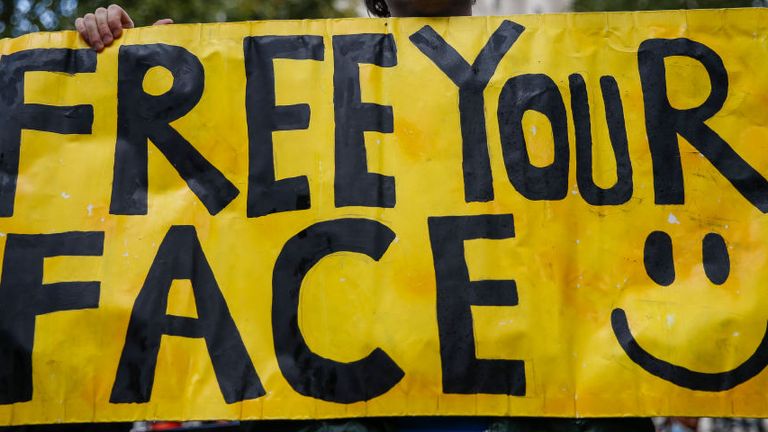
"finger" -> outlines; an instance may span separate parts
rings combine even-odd
[[[174,22],[173,20],[169,18],[165,18],[157,21],[152,25],[165,25],[174,24]]]
[[[75,22],[75,28],[86,43],[86,44],[90,45],[86,28],[84,23],[84,19],[82,18],[77,18]]]
[[[111,30],[108,23],[108,14],[107,9],[103,8],[98,8],[95,13],[97,26],[101,39],[105,46],[111,45],[114,38]]]
[[[125,13],[120,7],[116,5],[111,5],[107,10],[107,23],[109,27],[110,31],[114,39],[121,37],[123,29],[122,15]]]
[[[108,9],[110,16],[114,13],[115,15],[119,17],[121,25],[121,29],[125,29],[134,28],[134,22],[125,10],[120,6],[112,3]]]
[[[98,52],[102,51],[104,47],[99,31],[97,27],[96,16],[92,13],[88,13],[84,18],[84,24],[86,28],[87,37],[90,44],[92,48]]]

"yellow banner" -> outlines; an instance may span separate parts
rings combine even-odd
[[[485,18],[297,21],[166,26],[131,30],[101,55],[88,50],[73,32],[32,34],[0,44],[0,424],[168,419],[293,419],[380,416],[461,415],[588,417],[613,416],[768,416],[768,295],[768,221],[768,109],[768,12],[747,9],[682,12],[553,15]]]

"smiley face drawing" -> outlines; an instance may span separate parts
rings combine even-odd
[[[714,373],[697,372],[661,359],[648,352],[638,343],[630,329],[626,312],[622,309],[617,308],[612,311],[611,322],[614,334],[624,351],[630,359],[650,374],[682,387],[693,390],[711,392],[721,392],[729,390],[751,379],[763,371],[768,365],[768,326],[761,342],[755,351],[744,363],[729,371]],[[655,231],[646,238],[644,253],[644,263],[647,274],[656,283],[662,286],[669,286],[676,280],[672,250],[672,240],[666,232]],[[730,273],[730,257],[723,237],[715,233],[709,233],[704,238],[702,244],[703,265],[708,278],[714,285],[722,285],[727,281]]]

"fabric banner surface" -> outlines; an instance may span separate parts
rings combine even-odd
[[[768,109],[768,13],[760,8],[687,12],[569,14],[435,19],[359,19],[179,25],[133,29],[99,55],[87,48],[74,32],[37,33],[0,43],[0,424],[149,420],[350,418],[373,416],[768,416],[768,297],[763,292],[768,286]]]

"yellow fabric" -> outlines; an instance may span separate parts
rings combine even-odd
[[[44,283],[87,280],[101,281],[99,308],[37,315],[33,354],[33,400],[0,407],[0,424],[181,419],[297,419],[379,416],[464,415],[585,417],[678,415],[691,416],[768,416],[768,374],[762,373],[727,391],[694,391],[658,378],[633,362],[618,343],[610,322],[613,309],[622,308],[640,345],[658,358],[704,374],[733,370],[752,355],[763,337],[768,317],[767,221],[691,144],[679,139],[685,186],[685,204],[655,205],[654,178],[638,64],[638,48],[647,39],[689,38],[714,50],[723,60],[730,82],[725,106],[706,123],[754,168],[768,176],[768,98],[767,12],[757,9],[686,12],[533,15],[508,18],[526,29],[503,59],[484,93],[486,124],[495,198],[488,202],[465,202],[458,87],[408,39],[428,24],[471,63],[505,17],[433,19],[360,19],[179,25],[131,30],[99,56],[96,73],[26,73],[25,103],[94,106],[93,134],[66,135],[24,130],[14,216],[0,219],[1,247],[10,234],[45,234],[72,231],[105,232],[103,257],[52,257],[44,262]],[[192,225],[267,395],[233,404],[224,403],[204,340],[163,336],[150,403],[113,405],[109,400],[133,307],[163,238],[173,225]],[[197,56],[206,70],[205,91],[197,106],[171,125],[237,187],[241,195],[213,217],[154,145],[149,145],[148,214],[110,215],[117,122],[118,55],[120,46],[151,43],[178,44]],[[277,365],[272,325],[273,267],[286,241],[314,223],[345,218],[366,218],[387,225],[397,236],[379,262],[351,251],[326,257],[310,271],[301,288],[299,326],[311,351],[338,362],[353,362],[381,347],[405,373],[401,381],[384,395],[345,405],[300,395],[289,385]],[[472,306],[477,359],[525,360],[526,396],[444,394],[436,310],[437,286],[428,225],[429,217],[514,214],[515,238],[467,241],[465,255],[471,280],[515,280],[519,306]],[[312,209],[247,218],[248,154],[243,38],[250,35],[322,35],[325,47],[324,61],[275,60],[277,105],[310,104],[311,118],[309,129],[273,133],[277,179],[308,176]],[[336,207],[334,185],[334,60],[332,35],[387,32],[395,37],[398,61],[395,67],[360,66],[362,102],[393,106],[394,133],[366,132],[368,171],[395,177],[397,200],[395,208]],[[567,111],[570,152],[568,196],[561,200],[527,200],[511,184],[504,164],[498,116],[499,95],[508,79],[524,74],[547,74],[558,85]],[[600,207],[585,202],[576,183],[575,139],[569,75],[584,75],[591,105],[595,182],[606,189],[616,182],[616,164],[611,149],[600,88],[601,76],[614,76],[622,93],[635,190],[628,203]],[[702,63],[677,55],[666,60],[669,97],[674,108],[698,108],[712,90]],[[653,231],[668,232],[674,246],[675,281],[666,288],[653,281],[644,268],[644,243]],[[527,112],[523,124],[532,164],[542,167],[553,162],[551,125],[541,113]],[[702,264],[702,238],[711,232],[723,236],[732,262],[729,279],[719,287],[708,280]],[[33,34],[0,42],[2,56],[33,48],[86,48],[74,32]],[[168,314],[197,317],[189,281],[175,281],[169,297]],[[170,88],[173,78],[163,69],[153,69],[143,82],[147,93],[162,94]]]

